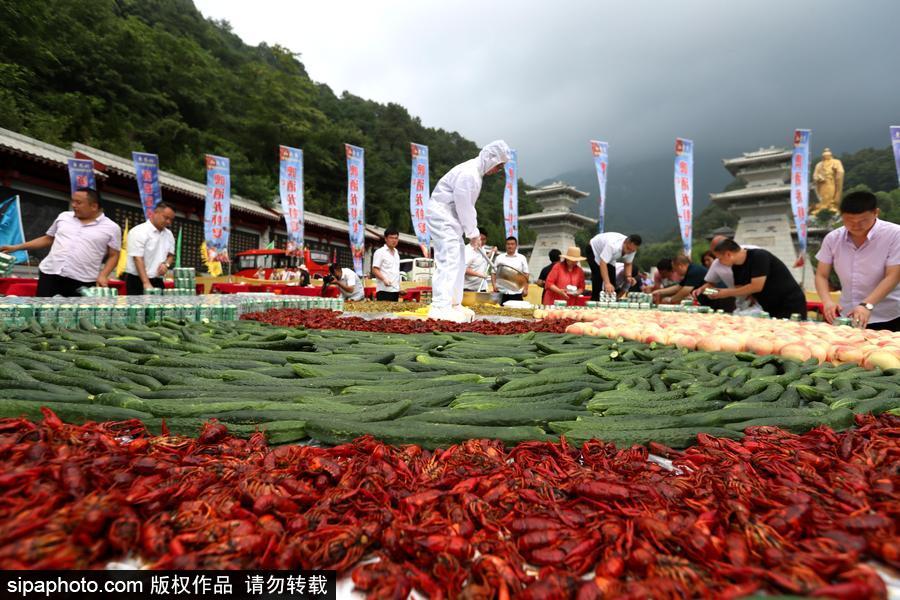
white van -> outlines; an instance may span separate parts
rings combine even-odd
[[[432,275],[434,268],[434,260],[430,258],[424,258],[404,259],[400,260],[401,277],[406,281],[413,282],[422,285],[431,286]]]

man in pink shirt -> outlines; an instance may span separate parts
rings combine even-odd
[[[861,191],[848,194],[841,202],[840,209],[844,226],[831,232],[824,238],[821,248],[817,254],[816,289],[823,302],[825,317],[830,324],[839,313],[850,318],[857,327],[900,331],[900,230],[900,225],[880,220],[876,197],[870,192]],[[830,298],[828,280],[833,266],[843,287],[839,305]]]
[[[60,213],[45,235],[22,244],[2,247],[0,251],[35,250],[50,247],[50,252],[39,265],[38,296],[47,297],[56,295],[77,296],[79,287],[108,287],[108,278],[118,261],[121,244],[121,231],[119,226],[103,214],[99,192],[90,188],[80,188],[72,195],[71,204],[72,210]]]

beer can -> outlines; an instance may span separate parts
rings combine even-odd
[[[212,306],[212,320],[217,321],[225,321],[225,306],[220,304]]]
[[[16,313],[17,318],[21,324],[27,323],[35,318],[35,305],[28,303],[21,303],[13,305]]]
[[[145,314],[145,323],[155,322],[160,320],[162,316],[162,306],[156,304],[146,305]]]
[[[200,322],[206,323],[212,320],[213,307],[208,304],[201,304],[196,306],[196,320]]]
[[[16,317],[16,310],[15,305],[9,304],[0,304],[0,326],[7,328],[10,327],[14,327],[18,325]]]
[[[69,304],[62,304],[58,306],[57,315],[57,321],[61,327],[75,327],[77,324],[77,310],[75,305]]]
[[[229,321],[233,321],[237,320],[238,316],[237,311],[237,305],[226,305],[224,311],[224,320]]]
[[[100,327],[109,325],[112,317],[113,306],[110,304],[103,304],[95,306],[94,321],[96,326]]]

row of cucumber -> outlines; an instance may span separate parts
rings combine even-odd
[[[823,423],[839,430],[851,426],[854,413],[900,412],[900,373],[788,360],[775,356],[696,352],[618,340],[562,334],[487,335],[446,333],[400,335],[365,332],[297,330],[248,321],[201,324],[167,320],[148,326],[97,328],[84,321],[75,331],[37,325],[0,333],[0,417],[41,418],[40,406],[49,406],[65,421],[142,419],[152,431],[192,435],[210,417],[225,423],[238,435],[250,435],[259,427],[273,443],[293,442],[309,437],[328,443],[341,443],[368,433],[391,443],[438,447],[473,438],[495,438],[509,443],[565,437],[575,444],[595,437],[625,445],[658,441],[674,447],[689,446],[700,432],[736,439],[749,426],[776,425],[800,433]]]

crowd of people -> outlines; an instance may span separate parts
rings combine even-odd
[[[641,291],[652,294],[655,304],[678,304],[687,299],[735,314],[768,313],[771,317],[806,319],[808,299],[787,266],[770,251],[722,236],[714,237],[698,265],[685,255],[663,258],[650,273],[637,273],[634,260],[643,240],[640,235],[605,232],[593,236],[584,249],[550,250],[549,263],[535,279],[545,305],[587,295],[584,262],[591,277],[590,299]],[[463,291],[497,293],[501,303],[526,300],[529,293],[529,261],[518,250],[518,239],[512,235],[505,240],[505,253],[488,246],[486,236],[478,230],[474,205],[484,176],[497,172],[510,154],[505,142],[497,141],[486,146],[478,157],[454,168],[437,184],[428,213],[435,250],[432,317],[462,320],[469,314],[461,305]],[[815,286],[822,303],[825,321],[832,322],[839,316],[849,317],[855,326],[900,331],[900,225],[880,219],[875,195],[864,191],[847,194],[840,203],[841,226],[826,235],[816,256]],[[43,236],[19,244],[0,247],[1,252],[50,249],[38,268],[37,296],[76,296],[83,287],[106,287],[118,262],[122,245],[122,229],[105,215],[99,191],[81,187],[71,195],[71,210],[60,213]],[[160,202],[145,222],[132,228],[128,237],[125,279],[127,294],[142,294],[150,288],[160,288],[174,261],[175,243],[171,228],[176,212],[168,203]],[[383,246],[374,251],[371,268],[378,301],[397,301],[402,290],[398,230],[386,229]],[[332,263],[322,286],[336,285],[345,300],[364,300],[363,279],[351,269]],[[284,269],[280,278],[310,285],[309,272],[303,264],[295,269]],[[837,303],[832,299],[830,281],[833,272],[840,281],[841,297]],[[505,270],[519,277],[497,276]]]

